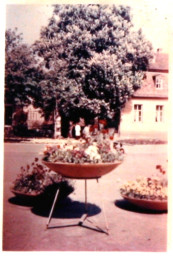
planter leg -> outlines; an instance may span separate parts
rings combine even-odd
[[[85,212],[82,216],[78,224],[79,225],[93,230],[105,233],[108,235],[109,235],[108,230],[108,226],[106,216],[104,211],[104,207],[103,200],[102,201],[102,205],[104,217],[106,228],[106,230],[105,230],[98,226],[98,224],[93,221],[91,221],[88,217],[88,212],[87,195],[87,181],[85,178]],[[92,228],[91,226],[87,226],[83,223],[86,221],[92,224]],[[101,192],[100,195],[100,196],[102,200]],[[100,191],[100,186],[99,188],[99,193]],[[97,181],[98,183],[98,178]]]
[[[87,180],[85,178],[85,210],[86,214],[88,210],[87,199]]]
[[[100,189],[99,182],[98,184],[100,195],[101,200],[102,202],[102,206],[104,217],[106,228],[106,230],[103,229],[98,226],[97,223],[92,222],[94,221],[89,220],[88,215],[88,211],[87,194],[87,181],[85,178],[85,212],[80,219],[78,223],[79,224],[72,224],[67,226],[77,226],[79,226],[78,225],[92,230],[100,232],[105,233],[108,235],[109,235],[108,230],[108,225],[107,220],[104,209],[104,205]],[[55,206],[60,190],[60,188],[58,188],[56,192],[52,206],[50,212],[47,224],[47,229],[50,228],[49,226]],[[90,226],[84,224],[86,220],[87,221],[92,225],[88,225]],[[62,227],[66,227],[66,226],[62,226]],[[97,181],[98,183],[98,178]],[[55,227],[50,227],[53,228]]]
[[[87,181],[85,178],[85,212],[82,216],[79,221],[79,225],[82,225],[84,221],[85,221],[88,216],[88,212],[87,197]]]
[[[46,227],[48,229],[50,221],[51,221],[51,219],[55,206],[57,200],[60,190],[60,188],[58,188],[56,192],[54,200],[52,205],[51,212],[50,210],[48,221]]]
[[[107,233],[108,235],[109,233],[109,231],[107,219],[105,212],[104,202],[103,199],[100,186],[99,180],[97,179],[98,186],[99,190],[99,194],[100,194],[101,201],[103,212],[105,222]]]

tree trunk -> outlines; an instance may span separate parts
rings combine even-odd
[[[57,102],[56,105],[54,113],[54,139],[55,139],[61,136],[61,118],[58,112],[57,106]]]
[[[118,136],[120,136],[121,128],[120,130],[121,124],[121,110],[119,113],[119,117],[118,130]]]
[[[66,138],[68,137],[69,133],[69,119],[65,117],[62,116],[61,119],[61,135]]]

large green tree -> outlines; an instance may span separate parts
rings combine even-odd
[[[11,104],[15,111],[16,106],[22,106],[29,102],[31,97],[37,99],[39,96],[39,87],[37,86],[40,80],[43,79],[42,72],[38,72],[38,64],[36,60],[31,47],[23,43],[22,34],[19,34],[17,29],[13,30],[9,29],[6,31],[5,38],[6,42],[5,47],[5,104]]]
[[[40,38],[34,45],[35,54],[39,57],[40,64],[45,73],[45,80],[40,83],[41,96],[40,106],[48,112],[51,111],[57,107],[62,117],[74,120],[80,116],[86,117],[115,118],[127,101],[137,89],[141,87],[143,76],[148,67],[149,61],[152,56],[151,52],[152,48],[151,44],[147,41],[140,30],[136,32],[133,26],[129,7],[110,5],[55,5],[52,17],[50,18],[49,23],[46,27],[42,28]]]

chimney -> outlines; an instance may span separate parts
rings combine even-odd
[[[156,54],[154,52],[153,57],[150,63],[155,63],[156,61]]]
[[[161,53],[162,51],[162,49],[160,48],[157,49],[157,54]]]

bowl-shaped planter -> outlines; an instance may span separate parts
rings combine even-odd
[[[54,171],[58,173],[67,178],[78,179],[90,179],[99,178],[104,175],[112,171],[123,162],[120,161],[118,161],[111,163],[98,163],[94,164],[92,163],[88,163],[78,164],[72,163],[54,162],[56,163],[45,161],[43,160],[42,162],[49,168]]]
[[[39,192],[27,193],[19,191],[12,189],[11,188],[11,192],[15,195],[21,198],[26,199],[32,199],[37,197],[41,195],[43,193]]]
[[[156,200],[140,199],[134,198],[123,195],[122,195],[124,199],[125,199],[134,205],[135,205],[141,208],[149,210],[160,211],[167,211],[168,207],[168,205],[167,200]]]

